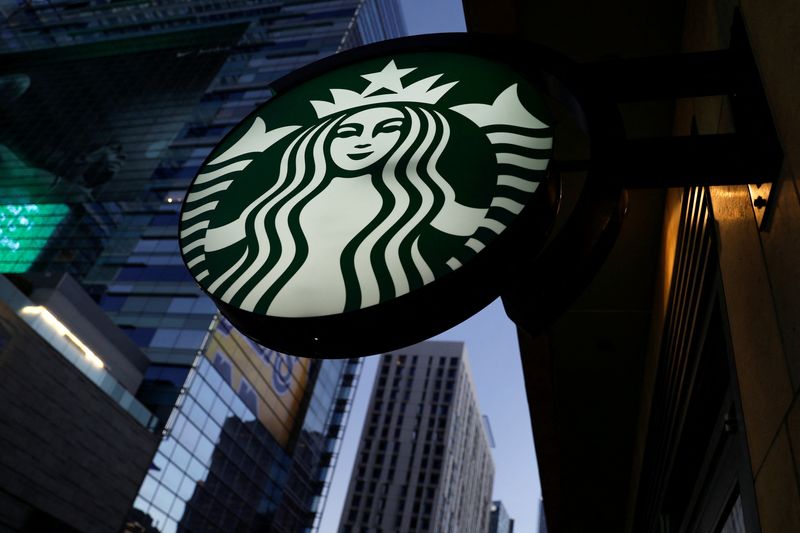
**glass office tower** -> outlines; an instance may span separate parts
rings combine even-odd
[[[200,356],[191,370],[166,426],[164,436],[128,520],[128,531],[139,531],[143,525],[154,525],[161,531],[303,531],[312,529],[319,521],[329,478],[361,364],[359,359],[318,361],[288,356],[257,346],[222,319],[210,329]],[[161,368],[162,375],[154,378],[154,383],[176,384],[169,368]]]
[[[355,361],[314,362],[271,352],[250,343],[217,317],[215,308],[191,279],[180,258],[176,239],[179,208],[185,190],[206,155],[228,130],[270,96],[270,82],[306,64],[346,48],[402,35],[403,25],[394,0],[280,1],[105,1],[59,2],[34,0],[20,5],[3,3],[0,13],[0,116],[0,168],[5,179],[0,184],[0,272],[69,271],[146,354],[151,364],[136,397],[158,416],[164,437],[128,521],[163,531],[245,527],[292,531],[314,528],[360,366]]]

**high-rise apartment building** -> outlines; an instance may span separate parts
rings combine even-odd
[[[0,172],[0,273],[69,272],[146,357],[148,365],[135,399],[156,415],[153,426],[161,441],[127,520],[131,530],[261,530],[302,531],[316,527],[360,366],[357,361],[314,361],[278,353],[253,344],[216,316],[216,309],[193,282],[178,253],[177,218],[184,192],[206,155],[231,128],[271,95],[269,83],[303,65],[349,47],[403,35],[403,24],[394,0],[281,1],[155,1],[114,2],[93,0],[86,2],[29,2],[0,5]]]
[[[376,378],[340,524],[341,532],[412,531],[482,533],[488,530],[494,472],[494,467],[463,343],[428,341],[382,356]]]

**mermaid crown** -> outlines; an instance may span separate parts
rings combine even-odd
[[[452,82],[432,88],[433,84],[443,75],[441,74],[428,77],[404,87],[401,78],[417,68],[398,69],[393,59],[381,71],[360,76],[370,82],[369,86],[361,93],[345,89],[331,88],[330,92],[333,98],[332,102],[317,100],[310,101],[319,119],[338,112],[359,107],[385,103],[412,102],[434,104],[458,82]],[[381,90],[381,94],[373,94]]]

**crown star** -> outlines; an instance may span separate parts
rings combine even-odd
[[[416,69],[417,67],[398,69],[393,59],[379,72],[361,75],[361,77],[370,82],[370,85],[362,92],[362,96],[367,96],[381,89],[386,88],[398,94],[403,88],[401,78]]]
[[[400,79],[417,67],[398,69],[395,63],[392,59],[381,71],[362,75],[360,76],[370,82],[369,86],[361,93],[347,89],[335,88],[329,88],[333,101],[311,100],[310,102],[319,118],[323,118],[337,112],[370,105],[411,102],[434,104],[440,100],[458,81],[449,82],[436,87],[432,86],[441,78],[443,74],[436,74],[404,86]],[[386,88],[391,92],[375,94],[378,90]]]

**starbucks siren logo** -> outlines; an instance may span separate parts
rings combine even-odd
[[[522,210],[543,178],[552,147],[551,129],[521,102],[531,100],[541,116],[544,107],[529,84],[517,76],[480,76],[482,101],[466,100],[467,82],[446,73],[449,57],[468,58],[464,72],[482,68],[480,59],[441,53],[441,61],[416,59],[413,55],[363,64],[318,78],[268,102],[219,146],[189,189],[181,219],[181,246],[186,262],[196,279],[212,296],[239,309],[279,317],[325,316],[366,308],[409,293],[461,267],[500,234]]]

